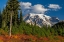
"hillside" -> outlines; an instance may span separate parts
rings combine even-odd
[[[55,28],[64,28],[64,21],[61,21],[56,24],[51,27]]]
[[[56,24],[51,27],[55,29],[55,30],[58,34],[59,35],[64,36],[64,21],[61,21]]]
[[[10,29],[6,28],[0,28],[0,40],[3,41],[16,42],[22,42],[20,41],[25,42],[49,42],[47,41],[52,42],[52,41],[55,42],[64,42],[64,38],[63,34],[64,32],[59,30],[64,30],[62,28],[58,29],[60,28],[55,29],[57,28],[48,27],[44,26],[41,28],[37,26],[33,25],[35,26],[28,24],[27,24],[24,22],[23,21],[19,27],[14,27],[13,25],[12,32],[12,36],[10,37],[8,33],[8,30]]]

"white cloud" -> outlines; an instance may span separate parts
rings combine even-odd
[[[20,2],[20,7],[21,5],[22,12],[24,15],[29,13],[30,11],[30,9],[32,5],[30,2]]]
[[[52,10],[51,9],[56,11],[57,10],[62,8],[57,4],[49,4],[49,6],[46,6],[50,8],[45,8],[42,4],[38,4],[32,5],[32,3],[28,2],[20,2],[20,7],[21,5],[22,12],[24,15],[27,14],[31,13],[40,14],[45,14],[45,12],[50,11],[48,10]]]
[[[48,9],[44,7],[44,6],[40,4],[35,4],[37,5],[32,6],[32,3],[28,2],[20,2],[21,10],[22,8],[22,13],[25,14],[31,13],[40,14],[40,13],[43,14],[47,11],[48,11]]]
[[[44,8],[44,6],[40,4],[37,4],[31,7],[32,11],[30,12],[37,13],[43,13],[44,14],[47,10],[48,12],[48,9]]]
[[[29,2],[20,2],[21,7],[25,9],[29,9],[32,4]]]
[[[49,6],[48,7],[55,10],[61,9],[61,7],[57,4],[49,4]]]

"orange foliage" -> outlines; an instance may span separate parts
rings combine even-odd
[[[15,42],[16,40],[20,42],[22,41],[23,42],[27,41],[28,42],[30,41],[35,42],[64,42],[64,37],[60,36],[56,36],[53,38],[59,38],[57,40],[53,39],[49,39],[48,37],[43,37],[39,38],[35,36],[31,35],[27,35],[21,34],[23,35],[12,35],[10,38],[8,35],[2,36],[0,36],[0,40],[8,42],[9,40],[9,42],[14,40]]]

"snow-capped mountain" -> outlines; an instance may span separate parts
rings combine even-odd
[[[56,17],[52,17],[42,14],[37,14],[32,13],[25,15],[23,18],[23,19],[26,23],[33,24],[33,26],[36,22],[36,25],[40,27],[44,25],[51,26],[57,23],[58,21],[59,23],[59,19]]]

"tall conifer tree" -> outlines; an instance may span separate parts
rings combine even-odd
[[[0,29],[2,26],[2,15],[0,10]]]
[[[21,24],[23,20],[22,15],[22,11],[20,9],[20,22]]]
[[[10,32],[9,33],[11,37],[11,33],[12,25],[16,25],[17,27],[18,17],[19,4],[18,0],[8,0],[8,2],[6,6],[6,9],[8,13],[8,15],[10,26]]]
[[[7,14],[6,9],[7,8],[3,9],[2,14],[2,27],[5,28],[7,24]]]

